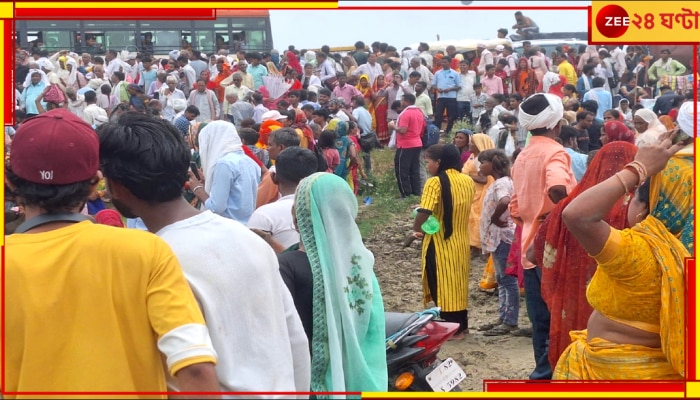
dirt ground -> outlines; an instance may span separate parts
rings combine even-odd
[[[480,291],[478,286],[485,264],[477,258],[472,260],[470,271],[469,300],[469,318],[470,334],[461,340],[449,341],[441,350],[438,356],[442,359],[451,357],[460,364],[468,377],[459,385],[463,391],[483,391],[483,380],[494,379],[526,379],[534,367],[533,351],[530,338],[509,335],[492,337],[487,337],[476,331],[476,327],[493,321],[497,315],[498,296]],[[386,228],[377,230],[365,240],[366,245],[375,254],[375,272],[380,283],[386,311],[401,312],[416,312],[424,309],[422,302],[420,250],[421,243],[417,240],[408,248],[403,248],[402,243],[412,226],[410,210],[408,208],[405,214],[395,216],[393,221],[387,221]],[[530,327],[523,298],[521,298],[519,325],[523,327]]]

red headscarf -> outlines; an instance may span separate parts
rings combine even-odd
[[[105,209],[98,212],[95,216],[95,221],[100,224],[123,228],[124,226],[121,216],[118,212],[112,209]]]
[[[303,69],[299,61],[294,52],[290,51],[289,50],[286,54],[287,63],[289,67],[293,68],[299,75],[300,77],[303,73]]]
[[[604,129],[608,142],[621,141],[630,143],[635,145],[635,135],[623,122],[614,120],[612,121],[608,121],[604,123]]]
[[[549,351],[549,362],[555,366],[559,357],[571,342],[569,331],[586,329],[592,310],[586,298],[586,287],[597,268],[597,262],[592,259],[569,231],[561,218],[563,211],[573,199],[588,189],[611,177],[634,159],[638,148],[632,144],[618,141],[604,145],[598,152],[581,180],[569,196],[557,204],[540,227],[535,238],[535,258],[542,267],[542,296],[548,307],[551,315]],[[628,205],[623,204],[624,200],[620,198],[603,220],[616,229],[624,229],[628,227],[627,216]]]

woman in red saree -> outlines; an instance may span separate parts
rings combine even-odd
[[[571,342],[569,331],[586,329],[589,318],[593,310],[586,299],[586,288],[597,268],[597,263],[587,253],[567,228],[562,219],[562,212],[571,201],[588,189],[609,178],[619,171],[627,164],[633,161],[637,151],[637,146],[626,142],[616,141],[604,145],[595,156],[582,179],[569,196],[556,205],[539,229],[534,242],[534,254],[538,265],[542,265],[542,296],[548,307],[551,315],[549,345],[549,361],[552,366],[556,365],[561,355]],[[628,199],[621,198],[604,219],[612,227],[620,230],[628,228],[627,215]]]
[[[387,145],[390,139],[387,117],[389,104],[388,105],[385,79],[384,75],[378,75],[372,87],[375,94],[374,109],[375,114],[374,117],[376,121],[376,133],[379,140],[382,145]]]
[[[376,132],[377,130],[377,121],[375,109],[375,101],[376,95],[369,83],[369,75],[363,74],[359,77],[359,81],[356,87],[362,94],[365,99],[365,104],[366,108],[369,112],[372,117],[372,130]]]
[[[294,52],[290,51],[289,50],[286,54],[287,66],[290,67],[297,72],[298,76],[299,75],[303,74],[303,69],[297,57]]]
[[[518,69],[513,72],[512,81],[516,92],[521,95],[523,99],[537,92],[538,84],[539,84],[534,70],[530,66],[528,58],[522,57],[518,62]]]
[[[292,85],[290,89],[286,92],[302,90],[302,85],[298,78],[299,75],[295,69],[288,65],[283,69],[283,74],[285,77],[285,82]],[[286,93],[285,95],[282,97],[286,97]]]

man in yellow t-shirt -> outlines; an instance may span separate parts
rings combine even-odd
[[[165,368],[175,377],[181,390],[195,392],[219,392],[215,369],[216,355],[201,313],[174,254],[165,242],[149,233],[94,224],[80,214],[89,194],[94,191],[100,178],[98,139],[91,127],[67,110],[57,109],[27,120],[18,130],[12,143],[7,182],[25,210],[26,222],[6,238],[5,267],[6,290],[5,343],[5,392],[96,392],[166,392]]]
[[[578,79],[575,68],[570,64],[565,56],[561,53],[557,53],[554,59],[558,66],[558,73],[566,78],[568,84],[575,85]]]

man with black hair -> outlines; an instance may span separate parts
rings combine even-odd
[[[505,39],[507,36],[509,31],[505,28],[501,28],[497,30],[497,37],[500,39]]]
[[[362,65],[366,63],[368,58],[369,53],[365,50],[365,43],[361,41],[359,41],[354,44],[355,50],[352,55],[358,65]]]
[[[100,161],[110,188],[114,205],[124,216],[141,218],[150,231],[167,242],[173,250],[205,316],[214,348],[219,356],[217,368],[219,386],[222,391],[253,392],[272,391],[291,392],[308,390],[310,379],[310,360],[307,340],[290,294],[284,288],[275,254],[265,242],[239,222],[192,207],[182,196],[182,188],[187,180],[190,167],[190,150],[173,125],[156,119],[127,112],[115,122],[100,127]],[[174,390],[184,390],[174,382]]]
[[[592,113],[594,117],[592,123],[586,128],[588,133],[588,145],[585,149],[579,146],[579,151],[586,152],[593,150],[597,150],[602,147],[602,143],[600,139],[603,126],[603,120],[596,117],[599,112],[599,106],[597,102],[592,100],[581,102],[581,108]]]
[[[87,105],[83,111],[82,119],[91,126],[95,125],[97,117],[101,117],[107,120],[108,116],[105,110],[96,104],[97,98],[96,92],[92,91],[87,91],[84,96],[85,102]]]
[[[198,108],[193,105],[187,107],[182,115],[174,120],[173,124],[181,134],[183,138],[187,137],[190,131],[191,123],[194,120],[199,116],[200,112]]]
[[[595,70],[595,65],[591,64],[587,64],[583,66],[582,75],[578,79],[576,83],[576,89],[579,95],[580,96],[584,96],[592,87],[592,82]]]
[[[587,163],[588,157],[585,155],[577,151],[578,147],[577,142],[578,133],[576,129],[571,126],[563,126],[559,135],[559,138],[564,148],[571,158],[572,172],[573,172],[577,182],[580,182],[587,169]]]
[[[604,112],[613,108],[612,103],[612,94],[604,87],[606,83],[605,79],[600,77],[595,77],[592,81],[592,88],[583,97],[584,102],[591,100],[597,102],[597,107],[596,118],[602,121]]]
[[[276,160],[277,156],[285,149],[291,147],[300,147],[300,139],[298,133],[293,128],[281,128],[271,132],[268,141],[268,145],[267,149],[270,160]],[[258,186],[256,201],[256,209],[262,206],[276,201],[280,198],[281,194],[278,186],[273,182],[272,177],[276,170],[276,166],[273,164],[263,176]]]
[[[445,129],[445,133],[449,134],[457,117],[457,93],[461,88],[461,79],[460,74],[450,68],[450,59],[446,57],[441,60],[442,69],[434,74],[432,85],[436,88],[438,93],[434,113],[435,118],[434,123],[438,128],[442,129],[443,115],[446,109],[448,121]]]
[[[422,192],[421,179],[421,169],[420,158],[422,147],[421,135],[423,134],[426,124],[426,120],[421,110],[415,106],[416,98],[413,94],[403,94],[401,102],[402,111],[396,122],[389,124],[389,129],[396,129],[396,151],[394,160],[396,179],[402,199],[411,195],[420,196]]]
[[[177,63],[180,68],[179,77],[184,84],[182,85],[183,89],[182,89],[186,96],[188,96],[196,81],[198,77],[193,67],[189,63],[189,57],[186,55],[180,55],[177,59]]]
[[[178,388],[188,392],[219,392],[215,365],[217,357],[201,312],[171,248],[157,236],[136,230],[122,229],[91,223],[81,211],[102,177],[98,169],[110,171],[123,165],[100,164],[98,137],[89,125],[65,109],[56,109],[26,121],[19,128],[11,145],[10,161],[6,171],[6,182],[25,212],[26,221],[7,237],[4,269],[7,292],[2,294],[14,305],[7,308],[4,322],[7,328],[3,390],[11,392],[59,391],[76,392],[166,392],[166,375],[174,376]],[[161,182],[161,171],[170,171],[149,148],[138,153],[159,170],[156,183]],[[138,181],[144,178],[143,170],[132,166],[121,172]],[[165,188],[175,197],[180,197],[186,173],[180,172],[181,180],[176,186]],[[148,193],[162,194],[149,183],[141,188]],[[189,153],[183,141],[185,163],[189,166]],[[127,138],[120,136],[118,142],[134,145]],[[99,262],[89,255],[99,250]]]
[[[276,155],[275,171],[271,173],[271,180],[278,188],[281,197],[277,201],[261,206],[254,211],[246,225],[270,244],[275,252],[279,253],[299,242],[299,234],[294,225],[292,213],[296,188],[299,182],[306,177],[316,173],[318,164],[316,155],[310,150],[295,146],[284,149]]]
[[[663,115],[667,115],[672,110],[676,94],[669,85],[664,85],[659,88],[660,95],[657,97],[653,107],[653,111],[659,116]]]
[[[328,109],[332,94],[331,90],[330,90],[326,88],[323,88],[319,90],[318,95],[318,103],[322,109]]]
[[[559,97],[551,94],[535,94],[524,100],[520,105],[518,116],[519,122],[530,131],[532,136],[529,143],[518,156],[512,168],[514,191],[509,207],[513,220],[522,227],[522,262],[524,270],[526,303],[529,318],[532,324],[532,340],[536,366],[528,379],[537,380],[549,380],[552,376],[552,368],[548,360],[548,346],[550,315],[546,304],[542,298],[540,285],[542,272],[540,267],[531,263],[526,256],[530,246],[544,217],[562,200],[568,195],[577,183],[571,168],[571,160],[565,149],[554,140],[560,134],[560,121],[563,117],[563,106]]]
[[[258,92],[254,92],[251,97],[251,102],[254,106],[254,111],[253,120],[257,123],[262,123],[262,116],[270,110],[263,105],[263,95]]]

